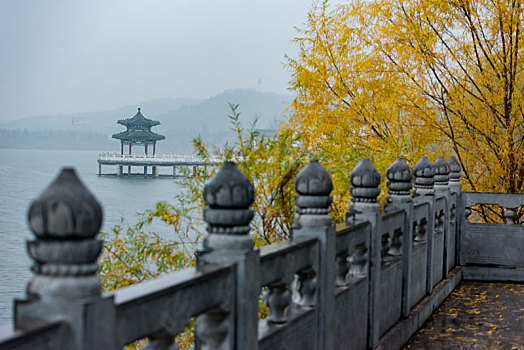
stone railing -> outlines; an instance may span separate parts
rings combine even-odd
[[[208,232],[197,255],[196,268],[181,271],[102,295],[96,262],[103,243],[96,238],[102,219],[101,207],[79,180],[72,169],[65,169],[43,194],[31,204],[28,222],[36,238],[28,243],[28,251],[34,262],[32,279],[28,284],[26,297],[16,301],[14,326],[0,327],[0,349],[116,349],[147,336],[147,349],[174,349],[173,339],[195,317],[195,348],[202,349],[334,349],[400,348],[464,277],[524,280],[524,261],[518,251],[524,244],[520,225],[491,225],[470,223],[463,219],[476,204],[498,204],[507,209],[508,224],[524,202],[524,195],[460,193],[460,166],[452,156],[448,162],[439,157],[433,164],[424,156],[412,170],[403,159],[398,159],[387,170],[388,197],[384,212],[378,202],[381,176],[366,158],[351,171],[351,201],[346,224],[335,228],[330,215],[332,184],[330,174],[314,159],[298,174],[295,181],[297,210],[291,239],[256,249],[249,231],[253,211],[249,208],[254,199],[254,187],[232,162],[227,162],[205,188],[204,198],[208,206],[204,212]],[[502,249],[502,239],[519,241],[514,253],[507,255]],[[268,317],[259,320],[259,300],[268,307]],[[488,237],[495,232],[499,234],[497,240]],[[456,266],[460,258],[466,267]],[[499,270],[493,263],[505,266]],[[488,239],[491,246],[482,245]]]

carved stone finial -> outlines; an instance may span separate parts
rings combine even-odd
[[[92,238],[98,233],[102,222],[102,210],[100,205],[94,197],[78,178],[73,168],[64,168],[59,175],[39,197],[31,205],[28,214],[29,225],[33,233],[40,238],[59,239]]]
[[[367,158],[361,160],[350,173],[350,178],[352,186],[350,190],[352,198],[351,197],[352,202],[361,202],[376,203],[378,195],[380,194],[380,188],[379,188],[381,177],[377,170]]]
[[[433,166],[435,171],[434,182],[434,186],[436,187],[443,186],[447,186],[449,180],[450,168],[448,164],[444,159],[443,157],[438,157],[438,158],[433,164]]]
[[[435,173],[433,165],[426,156],[423,156],[413,169],[414,179],[414,195],[429,195],[434,193],[433,184],[434,186],[434,175]]]
[[[73,168],[64,168],[54,182],[31,204],[28,214],[29,225],[36,237],[35,241],[28,241],[28,253],[35,263],[31,269],[35,275],[28,286],[28,294],[38,296],[43,299],[59,297],[70,299],[87,297],[100,295],[101,289],[100,277],[96,274],[98,267],[96,261],[102,249],[103,241],[95,238],[102,223],[102,208],[94,197],[78,178]]]
[[[324,169],[316,159],[312,159],[297,175],[295,181],[295,187],[297,194],[295,201],[298,208],[297,212],[300,214],[329,214],[329,207],[332,201],[330,194],[333,188],[331,177],[328,172]]]
[[[403,196],[410,196],[410,192],[412,187],[411,181],[413,176],[412,171],[405,159],[399,157],[387,170],[387,177],[389,181],[387,183],[388,191],[390,195]]]
[[[451,156],[448,161],[448,164],[450,169],[450,173],[449,182],[460,182],[461,174],[461,167],[459,163],[455,157]]]
[[[204,200],[210,206],[204,210],[204,218],[208,225],[207,229],[209,233],[231,234],[235,235],[242,234],[247,234],[249,231],[249,224],[253,216],[253,211],[248,207],[254,202],[254,187],[247,177],[240,171],[234,162],[227,161],[217,173],[204,188]]]

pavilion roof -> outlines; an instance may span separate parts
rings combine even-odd
[[[138,108],[138,110],[136,114],[131,118],[120,120],[118,120],[118,123],[127,127],[147,127],[149,128],[160,124],[160,122],[146,118],[141,114],[140,108]]]
[[[165,136],[155,133],[149,130],[128,130],[112,135],[112,138],[118,139],[124,141],[156,141],[165,139]]]

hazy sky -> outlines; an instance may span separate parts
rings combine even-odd
[[[209,97],[226,89],[245,87],[257,88],[258,79],[262,79],[262,90],[285,93],[291,76],[282,65],[286,53],[292,56],[297,52],[291,41],[295,35],[294,27],[303,25],[313,0],[58,0],[0,0],[0,122],[29,115],[69,113],[109,109],[161,97]]]

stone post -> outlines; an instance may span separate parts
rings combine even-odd
[[[434,228],[434,173],[435,173],[433,165],[426,156],[423,156],[418,163],[414,166],[413,171],[414,178],[413,189],[414,203],[428,203],[429,207],[426,237],[428,246],[427,269],[427,277],[426,290],[429,295],[433,289],[432,254],[433,250]]]
[[[434,181],[435,197],[439,197],[441,196],[446,198],[444,216],[440,215],[439,219],[441,222],[441,229],[444,230],[444,245],[443,268],[443,278],[446,278],[452,267],[452,262],[455,260],[449,256],[455,254],[454,244],[455,246],[454,238],[450,231],[450,218],[451,202],[449,182],[450,172],[450,167],[443,157],[438,157],[436,161],[433,164],[435,172]]]
[[[407,317],[410,311],[409,303],[411,291],[411,267],[412,243],[414,238],[413,227],[413,202],[411,194],[412,184],[412,171],[407,162],[402,158],[398,158],[387,170],[387,174],[388,202],[386,206],[386,211],[391,212],[401,210],[405,211],[404,222],[403,240],[402,244],[403,248],[402,255],[403,278],[402,289],[402,316]]]
[[[464,211],[462,199],[461,182],[461,167],[459,163],[455,157],[451,156],[448,161],[449,169],[450,167],[449,183],[450,193],[456,193],[456,197],[455,210],[452,208],[450,213],[451,217],[450,221],[454,221],[456,233],[456,237],[455,260],[458,264],[461,264],[460,259],[461,235],[461,230],[464,220]]]
[[[319,264],[318,271],[306,271],[299,273],[298,284],[298,291],[302,300],[301,304],[309,304],[303,300],[311,300],[312,293],[316,293],[316,301],[318,312],[318,328],[319,332],[317,349],[334,349],[335,311],[335,278],[336,274],[335,267],[335,232],[329,207],[332,201],[330,194],[333,188],[331,177],[315,158],[300,171],[295,180],[297,215],[295,219],[295,226],[292,233],[292,238],[305,237],[313,237],[318,238],[320,245]],[[309,288],[314,280],[314,289]]]
[[[382,213],[377,199],[380,193],[380,186],[381,176],[368,159],[363,159],[357,165],[350,174],[351,188],[351,194],[350,213],[353,213],[356,221],[369,221],[371,225],[370,252],[370,288],[368,328],[369,330],[369,347],[373,349],[377,347],[379,340],[379,312],[378,308],[380,295],[381,251],[382,246],[380,233],[381,229]]]
[[[254,188],[252,184],[233,162],[225,162],[223,166],[204,188],[204,199],[208,206],[204,211],[204,218],[207,223],[208,234],[203,241],[203,246],[197,254],[197,269],[205,272],[206,266],[227,263],[235,263],[237,267],[237,291],[231,291],[236,297],[236,304],[231,306],[231,310],[214,310],[198,317],[196,324],[197,336],[204,349],[257,349],[258,343],[257,335],[258,329],[258,302],[260,275],[259,251],[254,249],[254,242],[252,237],[249,233],[253,210],[249,209],[254,200]],[[221,339],[224,328],[227,329],[227,335]]]
[[[25,299],[15,301],[15,328],[23,330],[29,328],[33,322],[41,320],[62,319],[70,325],[73,335],[70,344],[63,344],[63,348],[80,349],[115,349],[115,308],[111,297],[101,298],[101,281],[97,273],[98,268],[97,259],[103,247],[103,241],[96,238],[102,222],[102,207],[79,179],[72,168],[65,168],[44,192],[31,204],[28,215],[29,226],[37,239],[27,242],[28,253],[34,262],[32,269],[34,275],[27,287],[27,295]]]

